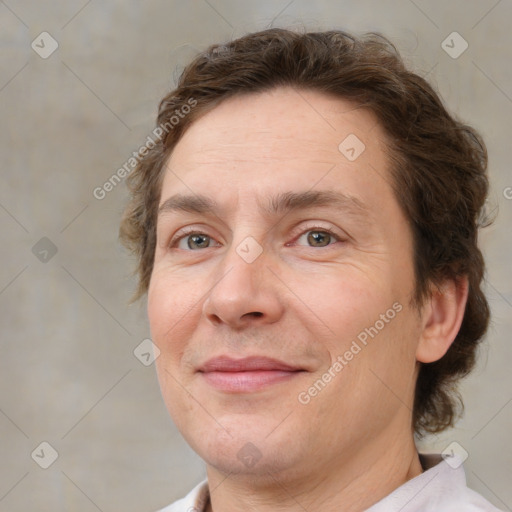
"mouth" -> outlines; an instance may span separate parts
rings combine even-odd
[[[203,379],[211,386],[218,390],[229,393],[248,393],[258,391],[273,385],[293,379],[305,371],[304,369],[275,359],[257,356],[240,359],[234,359],[228,356],[221,356],[209,360],[197,370]]]

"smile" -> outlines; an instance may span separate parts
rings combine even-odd
[[[222,356],[210,360],[197,370],[209,385],[221,391],[231,393],[248,393],[258,391],[273,385],[287,381],[304,372],[302,368],[291,366],[281,361],[264,357],[253,357],[241,359],[233,359],[226,356]]]

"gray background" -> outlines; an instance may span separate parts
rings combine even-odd
[[[451,109],[482,132],[489,146],[492,187],[490,209],[500,208],[497,222],[482,234],[482,245],[488,264],[487,292],[493,311],[493,321],[478,369],[463,384],[467,413],[456,429],[423,442],[423,449],[440,451],[455,440],[470,454],[466,464],[469,484],[503,510],[512,510],[512,451],[509,440],[512,429],[512,388],[509,366],[511,358],[512,292],[510,269],[512,202],[509,137],[512,131],[511,1],[396,0],[392,1],[289,0],[271,1],[200,0],[184,1],[58,0],[43,2],[0,0],[0,65],[1,162],[0,217],[1,228],[0,303],[1,340],[0,377],[0,511],[54,510],[85,511],[153,511],[186,493],[204,475],[203,464],[186,445],[174,427],[161,400],[153,365],[145,367],[132,351],[149,335],[144,303],[127,305],[135,284],[129,274],[134,264],[117,242],[118,220],[128,193],[121,183],[102,200],[94,199],[93,189],[103,184],[140,147],[152,130],[158,100],[174,83],[177,68],[187,61],[196,49],[272,25],[316,29],[341,28],[359,32],[377,29],[393,39],[410,65],[433,82]],[[30,455],[44,440],[60,455],[48,469],[42,469]],[[440,45],[455,30],[469,43],[467,50],[455,60]],[[46,30],[60,46],[45,60],[31,48],[32,40],[48,49],[50,41],[37,36]],[[43,447],[33,453],[38,463],[49,462],[50,450]]]

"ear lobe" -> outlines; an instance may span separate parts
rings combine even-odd
[[[436,361],[442,358],[448,350],[458,333],[463,319],[469,288],[467,276],[456,279],[448,279],[438,288],[433,288],[430,298],[425,303],[422,309],[422,330],[416,353],[416,358],[418,362],[428,363]]]

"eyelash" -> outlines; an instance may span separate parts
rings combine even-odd
[[[318,226],[313,226],[306,229],[302,229],[299,234],[293,236],[294,243],[287,243],[286,246],[292,245],[299,239],[304,235],[309,232],[320,232],[325,233],[334,238],[336,242],[340,242],[344,241],[341,236],[336,233],[332,230],[324,227]],[[184,228],[178,236],[172,239],[169,245],[170,248],[176,248],[180,241],[185,238],[192,235],[204,235],[210,238],[215,241],[215,239],[206,233],[199,230],[195,228]],[[328,247],[333,244],[331,243],[324,247],[315,247],[318,248],[324,248]],[[316,248],[312,246],[308,246],[311,248]]]
[[[205,235],[209,237],[209,235],[206,233],[196,228],[184,228],[179,234],[178,236],[173,237],[169,244],[170,249],[171,248],[176,248],[180,241],[183,239],[192,235]],[[214,240],[212,236],[211,238]]]
[[[325,233],[332,238],[331,242],[327,246],[321,247],[316,247],[307,245],[303,246],[313,249],[326,249],[335,243],[343,241],[342,237],[331,229],[322,226],[314,225],[310,225],[312,226],[302,227],[296,235],[293,235],[293,240],[291,243],[287,243],[286,246],[296,245],[297,241],[303,236],[310,232],[318,232]]]

